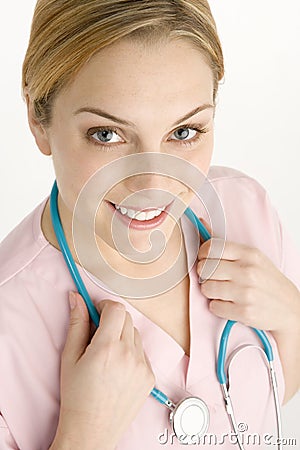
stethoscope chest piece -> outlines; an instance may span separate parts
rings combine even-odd
[[[189,397],[178,403],[170,414],[170,420],[171,426],[178,440],[184,444],[194,444],[198,442],[198,439],[206,433],[209,425],[209,411],[207,406],[204,401],[196,397]]]

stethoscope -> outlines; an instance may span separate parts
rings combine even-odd
[[[186,444],[193,444],[201,442],[201,438],[207,432],[209,424],[209,409],[205,402],[200,398],[191,396],[180,401],[176,404],[171,400],[161,391],[154,387],[150,394],[160,403],[167,407],[170,411],[169,420],[174,433],[180,442]],[[80,294],[84,300],[91,318],[97,328],[99,325],[99,314],[92,302],[74,261],[65,237],[60,218],[58,208],[58,188],[55,180],[50,197],[50,207],[51,219],[57,240],[70,273]],[[229,335],[232,328],[236,321],[228,320],[221,336],[217,364],[217,377],[220,384],[227,414],[228,414],[233,431],[240,450],[244,450],[242,439],[237,424],[235,417],[232,403],[229,392],[229,385],[225,371],[225,359]],[[270,382],[272,387],[276,412],[278,448],[282,450],[282,434],[278,390],[273,362],[273,354],[271,345],[264,331],[252,328],[262,342],[263,349],[268,361],[268,366],[270,378]],[[209,233],[193,211],[187,207],[185,214],[198,230],[204,241],[211,238]]]

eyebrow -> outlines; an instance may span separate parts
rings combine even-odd
[[[76,115],[85,112],[91,113],[111,120],[117,123],[118,123],[136,128],[135,124],[129,121],[122,119],[110,114],[107,112],[97,108],[91,107],[83,107],[79,109],[73,114]],[[214,108],[214,105],[210,104],[204,104],[197,107],[188,113],[186,114],[173,124],[173,126],[175,126],[191,117],[200,112],[206,109],[213,108]]]

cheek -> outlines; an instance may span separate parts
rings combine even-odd
[[[67,155],[58,152],[55,159],[53,155],[53,163],[55,172],[55,176],[57,181],[60,193],[63,199],[65,204],[68,205],[69,209],[73,210],[78,197],[83,187],[89,178],[92,174],[84,164],[77,163],[73,158],[68,158]]]
[[[189,154],[185,159],[192,164],[198,168],[204,176],[207,176],[210,166],[213,153],[214,141],[214,135],[212,132],[205,138],[205,142],[199,145],[197,149]]]
[[[86,145],[79,131],[71,124],[67,117],[63,117],[59,123],[59,117],[55,117],[55,118],[49,132],[49,140],[53,157],[53,162],[55,167],[63,169],[67,172],[77,171],[80,166],[84,169],[86,160],[88,163],[89,154],[86,148]]]
[[[95,215],[95,209],[94,207],[93,215],[95,218],[94,224],[95,228],[95,234],[99,237],[112,247],[114,247],[114,244],[112,240],[112,234],[111,230],[113,214],[104,202],[102,201]]]
[[[89,157],[88,152],[78,143],[70,141],[69,143],[65,136],[57,136],[52,141],[52,157],[55,174],[61,194],[66,204],[74,206],[78,195],[83,187],[99,168],[100,166],[99,161]]]

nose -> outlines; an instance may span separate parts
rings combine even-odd
[[[126,182],[128,189],[133,192],[144,189],[144,190],[159,189],[170,190],[171,178],[166,176],[154,173],[141,173],[143,174],[133,176],[129,178]]]
[[[140,158],[141,164],[137,164],[137,170],[134,172],[139,174],[137,175],[131,176],[124,182],[129,191],[134,192],[144,190],[159,189],[174,193],[178,191],[178,182],[169,176],[165,175],[166,171],[161,156],[162,152],[159,148],[157,151],[143,147],[138,153]],[[139,166],[141,169],[139,172]],[[177,183],[177,189],[175,188]]]
[[[170,161],[170,158],[163,158],[163,152],[158,144],[157,150],[149,149],[149,146],[143,146],[138,152],[138,157],[137,161],[128,161],[128,165],[133,163],[135,175],[130,176],[124,180],[124,186],[128,192],[134,193],[141,192],[142,197],[151,199],[159,197],[159,192],[162,197],[172,194],[173,198],[181,193],[187,191],[186,186],[176,179],[176,175],[178,175],[178,169],[177,165],[180,164],[176,159]]]
[[[178,181],[164,175],[152,174],[144,174],[133,176],[127,179],[125,183],[124,190],[128,192],[126,198],[128,204],[135,205],[142,205],[152,207],[156,206],[161,207],[169,204],[183,192],[187,189]]]

